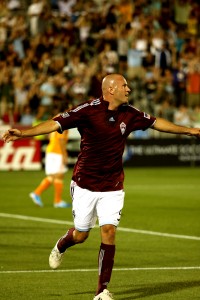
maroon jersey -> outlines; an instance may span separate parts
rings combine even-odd
[[[75,165],[72,178],[81,188],[85,188],[91,191],[113,191],[123,189],[124,174],[123,167],[122,158],[126,140],[128,136],[132,131],[141,129],[144,130],[151,126],[155,122],[155,118],[145,113],[138,110],[130,105],[121,105],[117,111],[108,110],[109,103],[101,98],[88,101],[54,118],[60,125],[60,131],[76,127],[80,133],[81,137],[80,153],[76,164]]]

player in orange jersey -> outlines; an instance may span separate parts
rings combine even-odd
[[[61,134],[54,132],[50,133],[49,142],[46,149],[45,160],[45,170],[46,176],[41,182],[38,186],[30,195],[31,198],[35,204],[42,207],[43,203],[41,199],[41,194],[48,188],[53,184],[54,188],[54,207],[59,208],[63,208],[71,206],[70,204],[62,200],[63,185],[64,175],[67,170],[67,160],[68,158],[66,146],[68,139],[68,131],[65,131]]]

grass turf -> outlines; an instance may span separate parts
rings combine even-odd
[[[166,299],[180,300],[200,299],[200,269],[191,267],[200,267],[200,253],[200,225],[199,221],[200,201],[199,168],[139,168],[131,169],[127,168],[125,182],[125,204],[119,229],[117,235],[117,247],[114,270],[109,288],[115,295],[115,300],[122,299]],[[72,222],[71,209],[53,209],[53,187],[43,194],[44,207],[40,208],[35,206],[28,196],[44,176],[44,172],[20,172],[0,172],[0,188],[1,192],[0,213],[0,300],[24,300],[29,298],[35,300],[73,300],[78,299],[82,300],[93,299],[97,281],[97,257],[99,246],[99,228],[93,229],[88,240],[83,245],[78,245],[68,251],[59,271],[50,271],[48,264],[49,253],[57,240],[70,226],[65,224],[65,220]],[[66,175],[65,200],[70,201],[69,186],[71,171]],[[42,218],[37,220],[31,219],[13,218],[17,215]],[[63,221],[63,224],[44,222],[44,219],[58,220]],[[122,232],[121,228],[130,228]],[[168,232],[168,236],[161,235]],[[136,233],[130,230],[137,229]],[[153,232],[162,233],[158,235]],[[149,231],[153,231],[150,236]]]

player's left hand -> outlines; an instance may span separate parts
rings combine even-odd
[[[5,142],[9,143],[8,142],[16,140],[22,137],[22,133],[21,130],[17,129],[11,129],[7,130],[2,136],[2,138],[4,141]]]

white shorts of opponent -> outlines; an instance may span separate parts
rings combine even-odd
[[[71,185],[70,187],[71,191],[72,203],[72,211],[74,219],[74,224],[76,229],[80,231],[88,231],[95,226],[96,221],[98,217],[99,227],[107,224],[111,224],[115,226],[118,226],[121,217],[121,213],[124,203],[124,197],[125,195],[124,190],[105,192],[94,192],[87,189],[80,188],[74,181],[71,181]]]
[[[68,170],[66,166],[63,162],[63,158],[62,155],[54,153],[47,153],[45,157],[45,171],[46,175],[60,174],[64,173]]]

